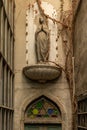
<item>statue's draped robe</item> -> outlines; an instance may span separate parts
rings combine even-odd
[[[36,49],[37,57],[37,61],[40,62],[40,61],[44,62],[48,59],[49,53],[49,30],[47,26],[48,25],[41,25],[37,28],[35,36],[36,42]]]

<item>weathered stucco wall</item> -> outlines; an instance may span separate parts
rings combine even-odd
[[[74,48],[75,64],[75,74],[76,90],[76,94],[78,95],[84,93],[86,90],[87,92],[87,1],[84,2],[84,0],[82,0],[79,5],[78,10],[76,15],[75,24],[74,39]]]
[[[72,130],[72,110],[70,92],[68,82],[67,83],[66,77],[64,73],[62,73],[61,78],[60,76],[59,80],[55,81],[49,83],[41,84],[35,82],[29,81],[31,80],[26,79],[22,71],[24,66],[25,68],[26,64],[26,10],[29,4],[29,0],[26,1],[26,2],[23,0],[15,0],[16,7],[15,10],[15,92],[14,109],[15,109],[14,116],[14,130],[24,130],[22,126],[23,126],[23,121],[24,121],[22,113],[23,113],[23,109],[25,106],[23,105],[26,105],[27,107],[28,103],[29,103],[36,98],[42,95],[46,96],[52,100],[57,104],[61,104],[58,106],[63,106],[59,109],[63,110],[64,116],[62,120],[63,121],[63,125],[62,130]],[[53,1],[55,0],[49,0],[49,2],[55,6],[56,6],[56,3]],[[31,4],[34,1],[32,0],[32,2],[30,1]],[[32,53],[32,52],[33,51],[29,52]],[[33,58],[32,56],[31,58]],[[26,103],[27,101],[27,105]],[[21,123],[22,121],[22,125]]]

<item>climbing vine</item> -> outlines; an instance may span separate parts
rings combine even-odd
[[[60,0],[60,20],[58,20],[52,17],[45,13],[44,8],[43,10],[41,0],[36,0],[39,10],[39,11],[42,17],[43,16],[46,20],[47,22],[49,18],[51,20],[52,20],[54,24],[55,24],[55,23],[59,25],[58,28],[58,32],[56,40],[57,42],[60,36],[62,37],[62,41],[65,52],[66,58],[65,64],[65,68],[63,68],[60,64],[60,66],[62,69],[66,74],[68,80],[71,85],[72,75],[71,77],[72,73],[72,69],[71,71],[72,67],[72,61],[71,63],[72,55],[72,36],[71,38],[72,30],[72,15],[73,17],[72,12],[72,8],[69,9],[71,10],[65,11],[64,10],[64,0]],[[30,3],[28,7],[30,10]],[[37,13],[37,10],[35,10],[35,13]],[[34,6],[33,4],[32,7]],[[49,62],[51,62],[50,60]]]
[[[60,0],[60,20],[54,19],[56,18],[51,17],[47,14],[45,12],[43,8],[42,9],[42,5],[41,0],[36,0],[39,10],[40,14],[48,20],[48,19],[52,20],[55,25],[55,23],[61,26],[58,26],[58,32],[56,40],[57,42],[61,34],[62,39],[62,43],[64,48],[64,50],[66,57],[65,64],[65,68],[62,67],[62,66],[55,63],[56,65],[60,66],[62,70],[66,73],[66,76],[68,80],[70,85],[68,86],[72,86],[72,79],[73,81],[72,76],[73,78],[72,73],[72,56],[73,54],[72,49],[73,51],[72,47],[73,49],[72,40],[72,30],[73,32],[72,27],[73,14],[72,5],[71,8],[69,10],[65,11],[64,10],[64,0]],[[72,1],[73,4],[73,1],[74,1],[74,5],[76,3],[75,1],[77,1],[78,0],[74,0]],[[72,94],[72,88],[70,88],[71,92]],[[37,10],[35,10],[35,13],[37,13]],[[48,62],[52,62],[54,61],[50,61]],[[30,4],[29,7],[30,9]],[[33,4],[32,7],[34,6]]]
[[[73,54],[72,49],[73,51],[72,47],[73,49],[72,40],[72,30],[73,32],[72,28],[73,12],[72,5],[71,8],[69,10],[65,11],[64,8],[64,0],[60,0],[60,20],[56,20],[58,19],[52,17],[45,13],[45,12],[42,6],[41,0],[36,0],[39,10],[40,14],[44,17],[45,17],[46,21],[48,21],[48,19],[52,20],[54,24],[55,24],[55,23],[59,25],[58,27],[57,25],[58,31],[57,37],[56,40],[57,42],[61,35],[62,41],[62,42],[66,58],[65,62],[65,66],[64,68],[60,65],[62,69],[66,74],[66,76],[69,82],[70,86],[72,86],[72,56]],[[71,2],[75,5],[77,1],[78,0],[74,0]],[[39,12],[36,10],[35,10],[34,9],[35,13]],[[28,7],[30,10],[30,5],[31,7],[30,3]],[[32,9],[34,6],[35,5],[32,5]],[[49,62],[51,62],[50,60]]]
[[[46,17],[48,19],[52,20],[54,24],[56,23],[61,25],[62,27],[60,30],[58,27],[58,35],[56,40],[58,40],[58,39],[61,34],[63,46],[65,51],[66,58],[65,63],[65,70],[61,65],[54,63],[56,62],[50,61],[48,61],[53,63],[55,64],[59,67],[65,72],[68,82],[69,82],[70,92],[72,103],[73,112],[75,113],[76,109],[76,101],[74,97],[73,96],[73,78],[72,80],[73,74],[73,69],[72,71],[73,67],[72,64],[72,60],[73,50],[72,52],[73,48],[72,42],[72,38],[73,28],[72,30],[73,26],[72,22],[73,20],[73,12],[72,7],[70,10],[66,11],[63,10],[64,4],[64,0],[61,0],[61,4],[60,7],[61,5],[60,14],[60,21],[57,20],[50,17],[49,15],[45,14],[45,13],[41,5],[41,1],[39,0],[37,0],[37,3],[42,15]]]
[[[65,72],[68,80],[69,80],[70,83],[71,79],[71,67],[72,69],[71,64],[73,63],[70,63],[70,69],[69,66],[67,63],[68,62],[69,64],[70,61],[69,60],[72,58],[69,58],[69,56],[72,57],[72,39],[71,41],[72,37],[71,39],[72,27],[72,10],[69,10],[64,12],[63,8],[64,6],[64,0],[60,0],[61,3],[60,8],[60,21],[58,21],[58,20],[51,17],[44,12],[44,10],[41,5],[41,0],[36,0],[37,3],[40,11],[41,15],[47,18],[48,19],[52,20],[54,24],[56,23],[61,25],[61,29],[58,29],[58,34],[57,41],[60,35],[62,36],[62,40],[64,45],[64,47],[66,51],[65,54],[66,52],[66,56],[65,69],[61,67]],[[64,39],[64,34],[66,34],[66,38],[70,39],[68,41]]]

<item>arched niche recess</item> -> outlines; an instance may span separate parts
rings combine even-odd
[[[53,101],[48,98],[44,96],[42,96],[32,101],[26,108],[24,114],[24,130],[62,130],[62,115],[60,109]]]

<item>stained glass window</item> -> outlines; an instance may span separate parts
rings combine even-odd
[[[26,112],[26,116],[31,118],[40,117],[58,117],[62,114],[61,113],[59,109],[54,103],[47,99],[43,97],[39,99],[34,102],[29,106],[27,108]]]

